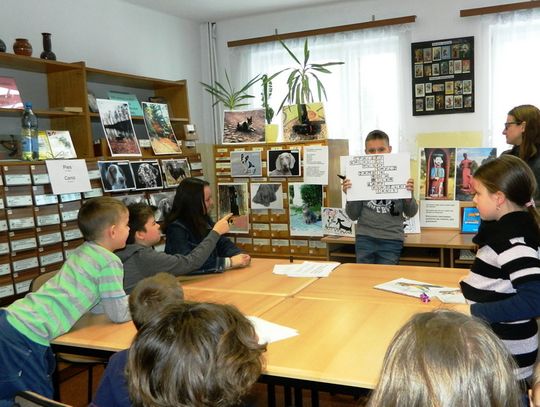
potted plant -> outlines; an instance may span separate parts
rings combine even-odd
[[[327,100],[326,91],[323,84],[319,78],[318,74],[329,74],[332,72],[327,68],[331,66],[344,64],[344,62],[329,62],[321,64],[310,63],[310,53],[307,38],[304,43],[304,50],[302,59],[296,56],[283,41],[279,40],[281,44],[296,63],[296,66],[284,69],[284,71],[290,71],[289,75],[287,79],[288,91],[280,105],[278,112],[282,110],[285,104],[296,105],[298,120],[300,124],[293,127],[304,127],[315,128],[317,125],[307,123],[305,104],[314,102],[314,95],[311,87],[316,85],[318,102],[322,101],[323,95],[325,100]],[[309,129],[298,129],[294,132],[309,132]]]
[[[260,79],[260,75],[257,75],[250,80],[239,90],[234,89],[229,79],[227,71],[225,69],[226,87],[217,81],[212,85],[201,82],[203,88],[213,96],[216,100],[212,106],[214,106],[221,102],[229,110],[234,110],[240,107],[247,106],[249,103],[242,103],[247,99],[254,98],[254,96],[247,94],[248,89],[256,83]]]

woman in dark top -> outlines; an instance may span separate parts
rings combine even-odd
[[[535,176],[537,184],[537,190],[535,198],[536,201],[540,200],[540,110],[536,107],[532,105],[521,105],[509,110],[503,133],[506,137],[506,143],[513,145],[512,149],[504,152],[503,154],[510,154],[518,157],[527,163],[532,170]]]
[[[165,252],[169,254],[177,254],[188,255],[205,238],[212,228],[214,223],[208,214],[213,206],[212,194],[209,183],[197,178],[185,178],[178,186],[171,211],[165,220],[163,228],[166,234],[166,241]],[[234,267],[243,267],[250,264],[250,256],[244,253],[227,237],[221,236],[214,250],[200,269],[203,272],[221,272],[226,269]]]

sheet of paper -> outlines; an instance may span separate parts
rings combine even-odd
[[[273,273],[276,274],[285,275],[291,277],[317,278],[322,277],[327,277],[334,269],[341,264],[338,262],[312,262],[306,261],[301,264],[277,265],[274,266]]]
[[[352,185],[347,194],[347,200],[350,201],[411,198],[411,192],[406,189],[406,185],[407,181],[410,177],[410,155],[407,153],[399,153],[395,154],[377,154],[362,156],[350,156],[345,162],[345,174],[347,178],[351,180]]]
[[[328,146],[306,146],[304,149],[303,163],[304,167],[304,183],[322,185],[328,185],[328,165],[329,159]]]
[[[92,190],[91,186],[86,163],[84,159],[74,159],[70,160],[47,160],[45,161],[51,184],[53,193],[57,195],[62,194],[86,192]]]
[[[417,212],[415,216],[408,218],[404,221],[404,233],[407,234],[416,234],[421,233],[420,224],[420,216],[418,212]]]
[[[267,343],[271,343],[288,338],[299,335],[298,331],[295,329],[270,322],[255,316],[247,316],[247,318],[253,325],[258,336],[259,340],[259,344]]]
[[[454,228],[458,229],[460,226],[460,205],[459,201],[437,200],[420,200],[420,227]]]
[[[466,302],[459,288],[445,287],[425,282],[418,281],[405,278],[400,278],[374,286],[374,288],[414,297],[419,298],[423,293],[431,297],[437,297],[442,303],[448,303],[465,304]]]

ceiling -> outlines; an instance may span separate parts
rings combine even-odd
[[[286,10],[323,4],[344,2],[344,0],[149,0],[123,0],[129,3],[183,18],[200,22],[213,22],[235,18]]]

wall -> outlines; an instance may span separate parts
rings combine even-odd
[[[91,2],[66,0],[2,0],[2,24],[0,36],[7,46],[8,52],[12,52],[12,45],[16,37],[28,38],[33,46],[33,56],[38,58],[42,50],[41,32],[51,32],[53,49],[59,61],[68,62],[85,61],[87,66],[145,76],[171,80],[187,79],[188,84],[191,120],[198,125],[202,123],[202,94],[198,84],[201,79],[200,37],[200,25],[195,22],[163,14],[116,0],[95,0]]]
[[[370,21],[374,15],[376,20],[411,15],[417,15],[417,21],[411,25],[412,42],[416,42],[467,36],[475,36],[475,85],[476,101],[474,113],[455,114],[413,117],[411,111],[411,84],[410,67],[403,81],[406,85],[403,115],[405,119],[403,137],[408,139],[401,145],[412,145],[410,138],[415,138],[417,134],[423,133],[468,131],[481,132],[486,146],[490,132],[488,125],[487,75],[488,71],[485,50],[478,46],[482,40],[479,17],[460,18],[458,10],[512,2],[507,0],[456,0],[452,1],[434,0],[416,0],[412,1],[394,0],[363,0],[326,6],[313,7],[285,12],[268,14],[218,22],[217,29],[218,59],[221,66],[219,71],[229,67],[227,41],[270,35],[276,30],[283,33]],[[499,137],[501,129],[495,129],[494,136]],[[205,108],[205,123],[209,122]],[[402,62],[410,66],[410,59]]]

